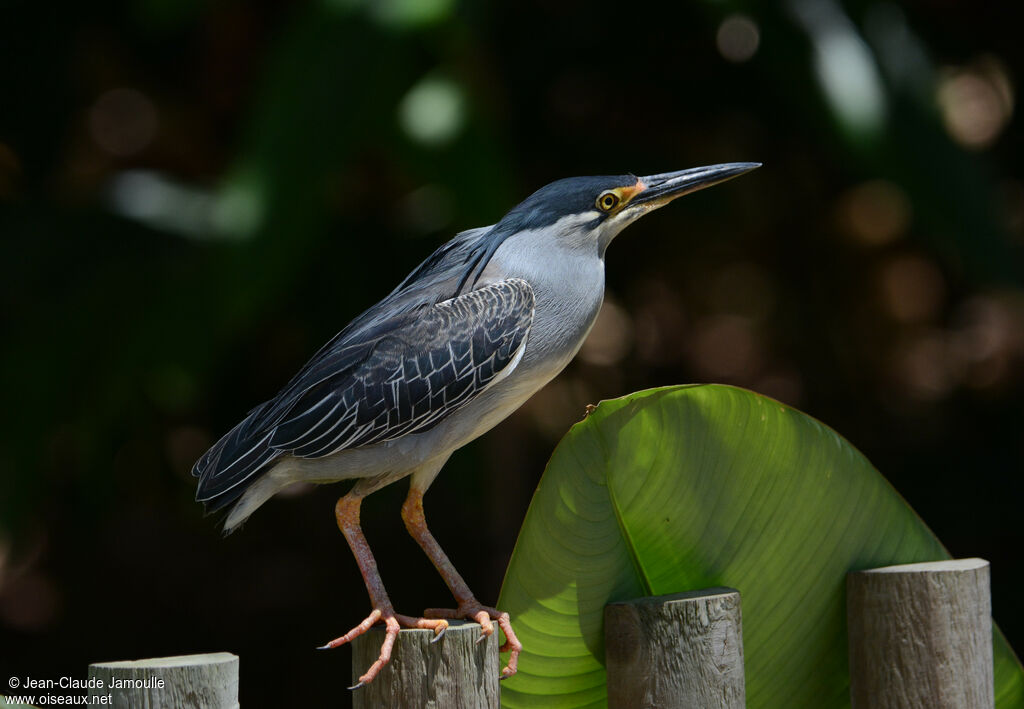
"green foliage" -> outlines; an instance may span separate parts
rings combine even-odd
[[[738,588],[742,595],[748,707],[842,707],[849,706],[844,581],[847,571],[892,564],[948,558],[948,553],[919,517],[856,449],[820,422],[773,400],[738,388],[708,385],[649,390],[605,403],[572,429],[556,450],[533,499],[508,570],[499,603],[512,617],[524,648],[519,674],[503,686],[503,706],[585,707],[604,704],[602,609],[607,602],[721,585]],[[1024,671],[998,630],[995,639],[997,707],[1019,706],[1024,699]]]

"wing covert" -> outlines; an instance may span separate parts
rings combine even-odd
[[[270,436],[269,445],[276,450],[307,458],[321,457],[346,449],[398,438],[406,434],[427,431],[473,398],[517,365],[527,338],[534,314],[534,292],[529,284],[519,278],[496,282],[443,302],[418,308],[378,339],[360,363],[325,377],[296,397]]]

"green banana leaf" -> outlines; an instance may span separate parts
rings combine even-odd
[[[717,384],[653,389],[601,404],[588,418],[573,427],[556,449],[533,498],[504,581],[499,606],[509,612],[524,648],[517,675],[502,684],[503,707],[592,707],[606,703],[602,617],[606,602],[715,586],[731,586],[742,592],[747,706],[752,707],[849,707],[844,588],[847,571],[895,564],[949,558],[949,554],[912,509],[855,448],[824,424],[776,401],[742,389]],[[1024,670],[997,628],[994,633],[996,705],[1002,709],[1024,706]]]

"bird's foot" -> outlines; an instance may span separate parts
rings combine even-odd
[[[402,627],[411,628],[430,629],[434,631],[434,637],[430,642],[436,642],[443,636],[449,625],[445,618],[416,618],[395,613],[391,608],[382,609],[376,608],[364,620],[345,634],[329,642],[317,649],[332,649],[348,643],[366,632],[379,621],[383,621],[385,628],[385,638],[378,658],[350,689],[356,689],[374,680],[382,668],[389,662],[394,644]]]
[[[501,672],[500,679],[506,679],[516,674],[518,658],[522,647],[511,626],[509,614],[490,607],[484,606],[474,600],[460,604],[457,609],[428,609],[424,611],[424,616],[429,619],[465,619],[475,621],[481,625],[481,635],[477,643],[494,633],[494,626],[492,621],[496,621],[506,638],[506,642],[499,648],[499,652],[510,652],[509,661]]]

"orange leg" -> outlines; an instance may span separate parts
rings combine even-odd
[[[508,613],[484,606],[477,601],[462,577],[457,571],[427,527],[423,507],[423,491],[411,485],[410,491],[402,507],[402,516],[408,531],[426,553],[452,592],[458,605],[457,609],[426,609],[424,616],[441,619],[470,618],[481,624],[482,630],[481,639],[494,633],[492,620],[496,621],[507,639],[500,649],[501,652],[510,652],[509,661],[501,673],[501,679],[506,679],[516,674],[518,657],[523,647],[512,630]]]
[[[434,642],[440,638],[449,625],[446,619],[417,618],[396,614],[385,589],[374,558],[360,526],[359,513],[362,496],[350,493],[337,501],[336,516],[338,525],[347,540],[359,567],[368,591],[373,610],[362,622],[347,633],[327,643],[319,649],[331,649],[347,643],[364,633],[379,621],[383,621],[386,627],[384,640],[379,657],[351,689],[357,688],[372,681],[390,659],[393,646],[401,627],[434,629],[435,635]]]

